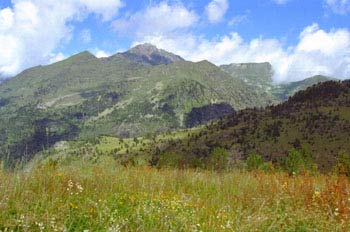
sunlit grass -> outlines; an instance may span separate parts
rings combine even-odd
[[[217,173],[208,171],[165,169],[159,170],[148,167],[134,167],[124,168],[111,158],[104,158],[96,162],[78,160],[65,165],[53,161],[49,161],[30,170],[10,172],[0,170],[0,231],[160,231],[329,231],[346,231],[350,229],[349,215],[350,205],[350,188],[348,180],[344,177],[320,175],[316,176],[290,176],[284,173],[242,172],[238,171]]]

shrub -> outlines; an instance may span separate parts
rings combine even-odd
[[[250,171],[261,169],[261,168],[264,164],[264,162],[261,155],[260,155],[256,153],[253,153],[249,155],[246,162],[247,162],[247,170]]]
[[[313,156],[311,152],[308,148],[307,146],[303,146],[299,149],[297,149],[293,148],[289,153],[285,161],[285,167],[287,171],[291,174],[299,174],[303,171],[309,171],[314,174],[318,173],[317,172],[317,166],[314,162],[313,160]]]
[[[227,169],[229,163],[228,161],[229,155],[226,149],[220,147],[216,147],[211,153],[208,161],[207,166],[209,169],[216,170],[220,170]]]
[[[348,153],[344,151],[341,151],[339,154],[336,166],[335,167],[335,171],[337,174],[341,174],[345,175],[350,176],[350,157]]]
[[[179,168],[181,165],[183,160],[181,156],[171,153],[167,152],[163,153],[161,153],[158,160],[157,165],[158,168],[164,167],[168,167]]]
[[[300,151],[293,148],[289,153],[286,159],[285,164],[286,170],[291,174],[300,174],[301,172],[305,167],[305,163],[303,159],[302,154]]]
[[[316,173],[317,171],[317,166],[314,162],[313,155],[312,153],[307,146],[304,145],[300,150],[302,157],[302,158],[304,162],[304,169],[311,171],[312,173]]]

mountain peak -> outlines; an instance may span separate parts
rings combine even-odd
[[[147,43],[143,44],[141,44],[136,46],[125,52],[119,54],[126,58],[130,59],[137,62],[150,65],[159,65],[168,64],[180,61],[181,61],[185,60],[179,56],[161,49],[159,49],[155,46],[151,44]]]
[[[81,63],[87,62],[93,60],[97,59],[93,54],[88,51],[84,51],[74,55],[67,59],[66,58],[66,62],[67,60],[76,62]]]
[[[155,52],[157,52],[161,49],[159,49],[155,46],[153,44],[147,43],[143,43],[145,44],[141,44],[137,45],[129,50],[128,52],[135,53],[149,54]]]

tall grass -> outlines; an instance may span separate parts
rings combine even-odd
[[[350,188],[349,181],[344,177],[320,175],[316,176],[303,175],[299,176],[290,176],[284,173],[240,172],[219,173],[207,171],[168,169],[159,170],[148,167],[121,167],[114,159],[105,158],[96,162],[78,161],[63,165],[59,163],[50,161],[25,171],[7,172],[0,168],[0,231],[350,231]]]

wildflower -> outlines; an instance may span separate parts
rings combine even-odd
[[[76,187],[81,194],[83,190],[84,190],[82,186],[78,183],[76,183]]]
[[[44,231],[45,228],[43,223],[41,222],[36,222],[34,223],[38,226],[40,231]]]
[[[70,179],[69,178],[67,185],[67,191],[71,193],[72,194],[72,192],[71,192],[73,187],[74,187],[74,184],[72,180]]]
[[[339,210],[340,209],[336,208],[334,214],[336,216],[340,215],[339,214]]]
[[[317,191],[314,191],[312,198],[314,200],[319,199],[321,195],[321,193],[320,192],[316,190]]]
[[[70,178],[68,181],[68,186],[69,188],[73,188],[74,186],[74,184],[72,180]]]
[[[120,230],[120,226],[119,225],[115,225],[110,227],[109,226],[108,232],[119,232]]]
[[[287,189],[288,185],[287,181],[286,183],[285,181],[282,186],[282,189],[285,190]]]
[[[229,219],[226,224],[226,228],[229,229],[233,228],[232,227],[231,223],[232,225],[232,223]]]

